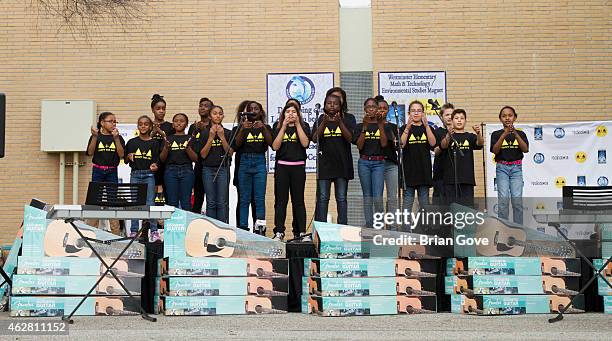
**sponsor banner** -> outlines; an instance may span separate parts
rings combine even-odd
[[[334,74],[330,72],[325,73],[295,73],[287,74],[273,73],[267,74],[267,108],[268,122],[271,127],[277,120],[287,100],[291,98],[297,99],[301,104],[301,111],[302,117],[309,125],[312,129],[318,115],[323,113],[323,108],[325,96],[328,89],[334,87]],[[306,172],[316,172],[316,145],[311,143],[307,151]],[[275,152],[269,147],[268,154],[268,172],[274,172],[276,157]]]
[[[562,208],[561,198],[563,186],[610,186],[612,178],[612,167],[609,166],[607,157],[612,149],[612,121],[598,121],[593,122],[554,123],[540,124],[518,124],[514,126],[525,133],[529,141],[529,153],[525,154],[522,166],[522,171],[524,182],[523,193],[525,210],[524,217],[524,225],[549,233],[555,233],[553,228],[534,222],[532,209],[552,211]],[[491,133],[502,128],[502,124],[487,124],[486,129],[486,152],[488,156],[485,164],[486,172],[486,182],[489,207],[496,211],[497,205],[497,190],[496,167],[494,156],[490,151]],[[581,239],[588,239],[592,231],[592,224],[582,224],[581,226],[573,225],[567,229],[570,233],[570,238]],[[554,198],[559,200],[544,200],[544,198]],[[535,200],[539,202],[530,202]]]
[[[434,109],[441,107],[447,101],[446,90],[446,75],[445,71],[412,71],[408,72],[379,72],[378,76],[379,94],[385,97],[390,105],[390,109],[387,117],[387,121],[393,123],[398,122],[400,126],[406,123],[406,115],[409,103],[415,100],[419,100],[424,105],[430,125],[438,127],[441,123]],[[397,115],[391,105],[392,101],[397,101]]]

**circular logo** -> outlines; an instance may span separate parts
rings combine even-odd
[[[536,153],[533,157],[533,161],[537,164],[542,164],[545,160],[544,154],[540,153]]]
[[[607,127],[603,125],[601,125],[596,128],[596,136],[601,137],[603,137],[607,135]]]
[[[554,130],[554,136],[559,139],[564,137],[565,136],[565,132],[563,128],[559,127]]]
[[[315,94],[315,87],[313,83],[308,77],[302,76],[297,75],[292,77],[286,86],[286,96],[297,100],[303,105],[310,102],[313,98]]]
[[[607,186],[609,182],[608,178],[604,176],[600,176],[597,181],[598,185],[604,187],[602,186]]]
[[[561,188],[566,185],[566,181],[565,177],[560,176],[555,179],[555,185],[557,188]]]
[[[575,155],[575,160],[579,163],[583,163],[585,162],[587,158],[587,154],[584,152],[577,152]]]

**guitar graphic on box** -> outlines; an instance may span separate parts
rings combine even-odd
[[[237,235],[235,230],[228,228],[222,228],[207,220],[203,219],[195,219],[188,224],[185,236],[185,251],[189,257],[219,257],[228,258],[233,257],[236,250],[253,251],[272,257],[277,257],[283,254],[283,250],[277,247],[268,247],[268,248],[245,244],[237,241]]]

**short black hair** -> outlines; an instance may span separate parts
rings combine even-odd
[[[465,119],[467,119],[467,114],[465,110],[463,109],[455,109],[451,115],[451,119],[455,119],[453,118],[458,114],[463,114]]]
[[[504,110],[507,109],[511,109],[514,114],[515,118],[518,117],[518,116],[514,108],[510,106],[505,106],[503,107],[502,107],[499,113],[499,119],[501,119],[501,115]]]

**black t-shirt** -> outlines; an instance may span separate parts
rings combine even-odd
[[[464,154],[463,158],[459,152],[456,153],[457,167],[457,183],[460,184],[475,185],[474,166],[474,161],[473,150],[479,150],[484,147],[476,145],[477,138],[476,134],[465,132],[463,133],[455,133],[453,135],[458,143],[461,150]],[[455,184],[453,162],[453,148],[455,148],[454,142],[450,142],[448,150],[449,154],[444,160],[444,184]]]
[[[431,147],[427,138],[426,129],[424,125],[412,125],[408,133],[406,144],[403,149],[404,178],[407,186],[432,186],[432,180]],[[401,129],[402,135],[406,127],[404,125]]]
[[[114,139],[112,135],[106,135],[99,133],[97,137],[96,147],[93,154],[92,162],[97,165],[101,166],[116,167],[119,165],[120,161],[119,155],[117,154],[116,145]],[[125,142],[123,138],[119,135],[120,142],[125,151]],[[93,136],[90,136],[88,143],[88,146],[91,142]]]
[[[327,122],[322,135],[319,140],[318,153],[319,179],[323,179],[345,178],[349,180],[354,179],[354,171],[351,150],[351,144],[343,137],[338,122]],[[351,114],[345,112],[343,122],[348,130],[352,133],[355,129],[356,124],[355,117]],[[322,116],[316,123],[312,130],[312,134],[315,134],[318,128],[318,124],[322,121]]]
[[[264,153],[268,150],[268,145],[265,141],[263,130],[265,128],[243,128],[243,139],[242,144],[239,148],[236,144],[236,140],[235,139],[232,148],[237,151],[240,151],[240,153]],[[268,125],[264,125],[270,132],[272,128]],[[235,130],[238,128],[234,128],[234,132]]]
[[[300,142],[296,127],[287,126],[284,133],[283,140],[279,149],[276,153],[276,161],[282,160],[292,162],[301,161],[305,161],[307,156],[306,151],[307,148],[304,148]],[[277,137],[280,130],[278,126],[278,122],[275,122],[273,126],[272,133],[273,141]],[[302,121],[302,128],[307,137],[310,137],[311,133],[308,123]]]
[[[509,134],[509,135],[505,137],[500,150],[498,154],[496,154],[495,159],[497,161],[509,161],[507,162],[515,161],[523,159],[524,153],[520,149],[518,142],[513,134]],[[491,138],[491,147],[490,151],[493,152],[493,146],[497,143],[503,132],[503,129],[492,132]],[[517,130],[517,132],[526,144],[529,145],[529,143],[526,135],[523,131]]]
[[[398,160],[397,147],[397,142],[394,142],[394,140],[397,141],[397,125],[391,123],[387,123],[389,126],[389,130],[392,133],[387,135],[388,141],[387,146],[383,150],[383,155],[385,156],[385,160],[390,161],[396,164],[399,164]]]
[[[180,165],[191,164],[192,162],[188,155],[186,151],[188,140],[192,137],[189,135],[174,135],[174,134],[167,137],[167,139],[169,142],[169,146],[168,155],[165,163],[168,165]]]
[[[127,142],[125,153],[127,155],[134,152],[134,161],[129,162],[129,166],[134,170],[149,170],[151,164],[158,162],[159,158],[159,143],[152,139],[147,140],[143,140],[139,137],[134,137]]]
[[[366,128],[364,142],[363,147],[360,151],[360,155],[373,156],[383,156],[384,152],[382,147],[380,143],[381,132],[378,127],[377,123],[369,123]],[[353,143],[355,144],[362,133],[363,127],[363,123],[356,124],[353,134]],[[392,134],[389,124],[385,124],[384,127],[385,133],[388,139]]]
[[[200,142],[201,132],[199,129],[195,135],[196,142],[194,144],[194,149],[199,156],[199,149],[196,149],[196,143]],[[197,129],[196,127],[197,122],[191,124],[188,129],[188,135],[192,135],[194,131],[198,130]],[[197,161],[195,162],[196,166],[197,167],[201,167],[201,163],[202,161],[201,157],[198,157]],[[204,129],[204,130],[209,129],[209,125],[207,125]],[[202,145],[198,147],[201,149],[204,146]],[[204,140],[205,144],[206,140]]]
[[[174,134],[175,132],[174,127],[173,129],[172,123],[165,121],[160,124],[160,129],[165,133],[167,137]],[[160,153],[163,148],[164,144],[164,139],[162,135],[152,133],[151,136],[153,139],[159,143],[159,147]]]
[[[446,158],[448,154],[447,150],[441,150],[440,154],[436,155],[434,159],[433,168],[433,179],[434,181],[443,179],[444,167],[444,158]],[[445,137],[449,130],[443,127],[439,127],[434,130],[434,134],[436,138],[436,146],[439,147],[442,139]]]
[[[223,158],[226,152],[223,148],[221,141],[217,135],[212,142],[212,145],[206,158],[203,160],[200,153],[203,148],[207,142],[209,138],[210,129],[206,128],[199,134],[200,136],[194,145],[194,150],[199,157],[198,158],[199,162],[201,162],[203,166],[210,167],[217,167],[220,165]],[[224,128],[224,133],[226,141],[229,143],[231,136],[231,130]],[[231,161],[231,157],[227,156],[224,162],[225,166],[230,165]]]

